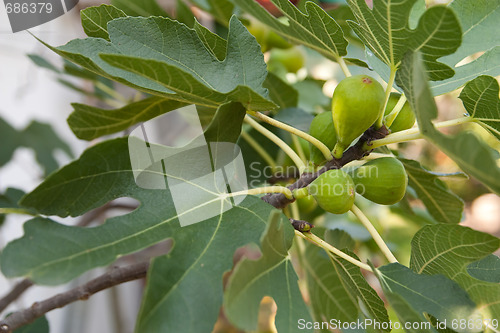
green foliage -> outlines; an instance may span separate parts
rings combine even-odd
[[[498,66],[500,44],[496,27],[500,11],[498,1],[455,0],[448,6],[437,5],[426,9],[424,0],[373,1],[373,9],[363,0],[347,0],[347,5],[327,12],[314,2],[301,1],[295,6],[288,0],[271,0],[283,17],[274,17],[254,0],[177,0],[175,11],[167,13],[156,0],[112,0],[112,4],[81,10],[82,26],[89,38],[73,40],[57,48],[41,42],[66,60],[60,67],[37,55],[28,55],[37,66],[51,71],[62,84],[87,96],[98,98],[100,105],[75,104],[67,122],[78,139],[94,140],[118,133],[169,112],[191,105],[197,110],[203,130],[199,137],[209,143],[237,143],[249,178],[237,180],[250,184],[250,193],[279,190],[289,196],[290,191],[279,187],[257,191],[255,185],[306,187],[312,196],[274,203],[285,195],[268,194],[263,199],[250,194],[237,206],[233,198],[244,193],[226,194],[226,188],[217,183],[215,192],[189,175],[190,169],[203,170],[198,149],[187,163],[179,159],[175,172],[164,167],[168,147],[143,141],[157,161],[138,176],[131,164],[128,137],[96,142],[74,161],[58,170],[53,149],[72,153],[47,125],[34,122],[20,132],[0,119],[0,166],[7,164],[18,147],[32,148],[48,176],[31,192],[3,188],[0,197],[0,223],[8,213],[34,215],[24,226],[24,235],[1,249],[0,267],[6,278],[26,277],[41,285],[63,284],[92,269],[112,264],[117,258],[172,239],[173,249],[152,259],[134,332],[209,332],[226,320],[229,330],[257,331],[263,314],[260,304],[264,296],[271,296],[278,307],[274,323],[279,333],[314,331],[300,328],[300,319],[310,323],[334,319],[348,324],[366,318],[382,324],[381,328],[366,328],[366,332],[390,332],[388,313],[396,315],[406,332],[480,332],[480,328],[452,326],[458,320],[500,318],[499,258],[493,254],[500,246],[500,239],[459,225],[466,204],[441,179],[450,176],[471,177],[500,195],[498,153],[494,148],[500,139]],[[363,139],[377,140],[387,135],[376,127],[384,104],[390,112],[398,100],[376,82],[377,74],[386,80],[406,96],[417,119],[419,129],[409,129],[412,120],[384,139],[396,143],[421,137],[434,145],[465,171],[451,174],[433,172],[422,165],[432,165],[426,158],[408,159],[403,145],[394,150],[381,147],[376,152],[388,155],[366,163],[365,167],[388,160],[398,163],[400,180],[396,200],[390,200],[394,178],[388,165],[381,167],[386,174],[371,182],[374,197],[354,203],[354,186],[359,177],[351,178],[343,166],[350,161],[361,173],[360,160],[372,152]],[[258,33],[247,31],[248,15],[264,27],[266,36],[278,34],[303,52],[307,62],[296,75],[279,70],[289,64],[271,53],[262,54]],[[122,197],[137,203],[126,213],[108,218],[103,224],[88,229],[60,223],[58,217],[77,217],[105,206]],[[468,115],[445,123],[433,124],[439,114],[433,97],[465,86],[459,95]],[[178,211],[174,191],[166,180],[171,177],[207,192],[212,198],[198,203],[187,190],[183,195],[189,211]],[[489,144],[476,134],[464,131],[444,135],[440,127],[471,122],[484,127]],[[375,104],[358,84],[341,91],[346,83],[367,77],[365,58],[374,69],[369,80],[375,84]],[[331,151],[339,140],[343,149],[328,162],[318,148],[305,141],[307,131]],[[181,227],[183,214],[202,215],[207,205],[216,213],[195,224]],[[263,123],[264,131],[248,120],[260,110],[278,122],[277,127]],[[364,73],[347,79],[317,73],[333,61],[346,75]],[[192,5],[211,15],[215,23],[214,32],[198,22]],[[235,260],[235,251],[260,246],[260,258]],[[284,152],[289,144],[302,160],[291,172],[280,167],[294,163]],[[49,332],[45,317],[24,328],[23,332]],[[210,151],[210,172],[221,169],[217,144]],[[341,82],[335,91],[333,117],[329,111],[330,97],[324,95],[334,82]],[[289,220],[295,225],[308,222],[316,225],[309,234],[294,230]],[[138,178],[153,175],[154,189],[143,188]],[[366,237],[353,237],[338,228],[364,230]],[[462,60],[479,52],[486,52],[466,65],[458,66]],[[361,210],[381,221],[372,228]],[[404,199],[388,213],[376,205],[391,204]],[[352,223],[349,208],[364,226]],[[285,132],[283,123],[295,128],[292,134]],[[403,324],[432,324],[418,329]],[[91,85],[79,86],[73,79],[84,80]],[[135,89],[134,94],[115,83]],[[449,327],[436,327],[445,319]],[[352,58],[366,49],[366,56]],[[296,173],[303,163],[302,177]],[[381,285],[371,283],[376,276]],[[335,190],[345,191],[335,197]]]
[[[425,65],[425,70],[430,80],[441,80],[453,76],[454,72],[450,67],[437,61],[436,59],[454,52],[459,46],[461,42],[461,36],[460,25],[453,11],[443,6],[434,6],[424,12],[419,21],[416,29],[411,29],[409,23],[410,11],[417,0],[379,1],[374,1],[374,9],[370,9],[364,0],[348,0],[348,3],[358,22],[349,22],[350,26],[367,47],[382,61],[393,70],[399,68],[404,54],[410,50],[420,51]]]
[[[462,200],[448,189],[445,183],[439,179],[439,174],[433,173],[425,169],[417,161],[400,158],[400,160],[404,165],[408,178],[408,185],[413,188],[419,198],[424,204],[427,210],[435,220],[441,223],[458,223],[461,221],[464,204]]]
[[[462,226],[440,224],[422,228],[415,236],[412,242],[412,249],[410,265],[411,269],[419,274],[425,274],[432,275],[441,274],[458,283],[468,294],[479,310],[484,319],[491,318],[500,318],[500,306],[497,296],[500,292],[500,284],[479,280],[468,274],[467,268],[469,264],[481,259],[495,251],[500,247],[500,239]],[[492,270],[489,274],[490,278],[496,271]]]
[[[473,134],[465,132],[460,133],[454,136],[448,136],[436,130],[431,121],[437,117],[437,108],[428,86],[422,61],[419,53],[408,53],[404,60],[397,77],[398,85],[402,87],[412,107],[416,114],[418,124],[424,137],[437,146],[452,159],[467,173],[476,178],[496,193],[500,193],[500,168],[497,166],[493,149],[488,146],[479,139]]]
[[[50,173],[58,168],[58,163],[54,156],[54,151],[57,149],[61,150],[69,156],[73,156],[71,150],[67,144],[55,133],[50,125],[36,121],[32,121],[25,129],[19,131],[12,127],[4,120],[0,117],[0,142],[2,142],[2,148],[0,151],[0,168],[8,163],[17,149],[23,147],[29,148],[33,150],[37,161],[44,170],[46,175]]]
[[[270,218],[266,232],[261,241],[262,256],[256,261],[244,259],[234,269],[228,282],[224,300],[225,312],[228,317],[236,326],[246,330],[256,330],[259,309],[259,304],[262,298],[267,295],[273,297],[278,307],[276,318],[276,327],[279,331],[290,332],[302,332],[297,326],[298,319],[310,320],[303,300],[297,285],[297,280],[288,251],[292,245],[294,235],[293,226],[276,211]]]
[[[480,0],[475,1],[461,0],[455,0],[448,5],[456,14],[463,31],[462,42],[460,46],[455,53],[442,58],[441,61],[454,69],[455,75],[451,78],[441,81],[431,83],[432,91],[434,95],[438,95],[455,90],[466,83],[470,80],[479,75],[485,75],[496,76],[500,75],[500,68],[498,65],[500,61],[500,37],[496,32],[496,27],[497,23],[500,19],[500,2],[496,1]],[[465,65],[457,66],[465,57],[473,56],[479,52],[485,53]]]

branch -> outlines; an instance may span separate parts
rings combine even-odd
[[[306,187],[320,175],[328,170],[339,169],[348,163],[362,158],[371,153],[372,150],[366,150],[364,147],[365,143],[369,144],[372,140],[384,138],[389,133],[386,127],[384,125],[376,131],[373,127],[368,129],[358,141],[358,142],[347,150],[340,159],[335,158],[325,163],[325,164],[321,169],[314,173],[304,172],[296,182],[286,187],[293,191],[296,189]],[[262,200],[281,210],[296,199],[289,199],[283,194],[267,194],[261,198]]]
[[[54,309],[62,307],[70,303],[80,300],[86,300],[92,295],[98,292],[112,287],[116,285],[145,277],[149,266],[149,262],[144,262],[124,267],[114,267],[108,272],[80,286],[57,295],[40,302],[35,302],[31,307],[14,313],[0,322],[0,333],[8,333],[22,326],[32,322],[46,313]]]
[[[30,287],[34,284],[33,283],[32,281],[28,279],[23,279],[14,286],[10,292],[0,299],[0,313],[2,313],[8,305],[14,301]]]

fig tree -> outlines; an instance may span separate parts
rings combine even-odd
[[[392,157],[383,157],[367,162],[352,172],[352,178],[355,184],[356,190],[360,195],[373,202],[385,205],[391,205],[400,201],[405,195],[408,179],[404,166],[400,161]]]
[[[338,169],[334,169],[323,173],[310,184],[308,188],[310,193],[315,199],[320,207],[329,212],[336,214],[341,214],[349,211],[354,203],[355,193],[355,186],[352,178],[345,171]]]
[[[406,102],[403,106],[398,115],[393,122],[389,128],[393,133],[411,128],[415,123],[416,117],[408,102]],[[401,95],[397,93],[391,93],[385,110],[385,115],[387,115],[393,110],[397,103]]]
[[[356,75],[344,79],[337,85],[332,98],[332,111],[333,121],[337,136],[337,142],[332,155],[338,158],[342,157],[343,152],[351,143],[355,139],[367,130],[377,119],[383,107],[385,99],[385,92],[381,85],[374,79],[366,75]]]
[[[336,135],[331,112],[325,112],[317,115],[313,120],[310,125],[309,134],[317,139],[323,143],[331,150],[333,149],[337,141],[337,137]],[[325,160],[324,156],[319,149],[312,145],[311,144],[310,153],[310,159],[314,164],[318,165],[322,164]]]

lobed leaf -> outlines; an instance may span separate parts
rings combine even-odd
[[[25,236],[8,244],[1,255],[1,268],[6,277],[25,276],[40,284],[54,285],[66,282],[90,269],[109,264],[120,256],[137,251],[172,237],[176,244],[171,252],[153,263],[148,278],[153,295],[148,292],[142,308],[137,330],[141,332],[180,331],[189,333],[210,331],[217,319],[222,302],[222,275],[232,267],[233,254],[236,249],[249,243],[258,241],[264,230],[272,207],[255,197],[248,197],[242,203],[223,213],[196,224],[181,228],[169,190],[153,190],[141,188],[136,185],[131,167],[126,137],[97,144],[90,148],[76,161],[66,166],[50,176],[36,189],[23,198],[22,204],[33,208],[46,215],[77,216],[119,197],[130,197],[139,201],[139,207],[130,213],[108,219],[103,225],[92,228],[82,228],[63,225],[46,218],[37,217],[25,223]],[[157,289],[157,282],[163,287]],[[193,211],[200,207],[192,207]]]
[[[140,101],[129,104],[121,108],[113,110],[108,110],[82,104],[72,103],[74,110],[70,115],[67,121],[72,131],[78,138],[86,140],[92,140],[99,137],[119,132],[124,130],[135,124],[149,120],[167,112],[180,108],[187,105],[186,103],[159,97],[151,97]]]
[[[276,211],[270,218],[266,231],[261,240],[261,249],[262,255],[258,260],[254,261],[244,258],[234,269],[229,279],[224,296],[224,309],[228,319],[238,327],[245,330],[253,330],[257,329],[260,302],[265,295],[272,297],[278,306],[275,322],[277,330],[284,332],[303,332],[298,327],[297,323],[299,319],[303,319],[307,322],[311,321],[297,283],[298,278],[293,268],[288,251],[292,245],[295,234],[293,228],[289,222],[283,215]]]
[[[4,120],[0,117],[0,142],[2,142],[2,148],[0,151],[0,167],[8,163],[17,149],[23,147],[29,148],[34,151],[37,162],[44,170],[45,174],[49,174],[58,168],[58,163],[54,156],[55,150],[60,149],[67,155],[71,157],[72,153],[70,148],[54,131],[50,125],[36,121],[32,121],[27,127],[20,131],[13,128]]]
[[[154,16],[159,16],[168,17],[168,15],[158,4],[156,0],[111,0],[111,4],[124,12],[130,16],[141,16],[145,17]]]
[[[431,83],[431,89],[434,95],[438,95],[455,90],[466,83],[479,75],[485,75],[496,76],[500,75],[500,36],[497,32],[497,26],[500,19],[500,1],[478,0],[473,1],[465,0],[453,0],[449,6],[456,14],[463,31],[462,39],[462,43],[455,53],[442,58],[441,61],[454,69],[455,73],[453,77],[443,81]],[[460,65],[461,61],[470,56],[474,56],[477,52],[485,52],[480,57],[464,65]]]
[[[416,312],[421,315],[428,313],[442,322],[446,322],[448,328],[457,328],[452,326],[452,322],[462,320],[477,319],[476,306],[469,296],[457,283],[442,275],[432,275],[418,274],[406,267],[398,263],[393,263],[377,268],[377,274],[383,289],[383,290],[398,295],[407,302],[408,306]],[[478,332],[481,330],[467,329],[456,329],[459,332]]]
[[[107,29],[107,23],[112,20],[118,18],[127,16],[123,11],[113,6],[104,4],[97,7],[89,7],[85,9],[80,12],[82,26],[86,34],[90,37],[101,38],[105,39],[109,41],[109,35]]]
[[[440,224],[423,227],[413,238],[410,265],[411,269],[420,274],[441,274],[457,282],[468,294],[483,315],[483,319],[494,318],[500,318],[500,304],[497,299],[500,292],[500,284],[482,281],[468,275],[467,268],[470,263],[477,261],[497,250],[500,245],[500,240],[496,237],[461,226]]]
[[[488,76],[480,76],[467,83],[459,96],[463,103],[469,115],[483,127],[500,140],[500,113],[499,84],[495,78]]]
[[[196,31],[168,18],[156,17],[145,18],[125,17],[108,22],[109,42],[99,38],[90,38],[70,41],[67,45],[56,48],[46,45],[60,55],[95,73],[148,93],[185,102],[215,107],[231,101],[239,101],[249,108],[257,110],[267,110],[275,108],[275,104],[267,99],[267,90],[261,86],[267,74],[266,66],[260,48],[255,39],[235,17],[231,20],[228,37],[227,54],[224,61],[219,61],[201,40]],[[206,34],[201,38],[206,39]]]
[[[437,221],[443,223],[460,223],[464,207],[464,202],[456,195],[449,190],[443,182],[439,180],[440,175],[430,172],[421,166],[419,162],[402,158],[398,158],[403,164],[407,173],[409,186],[413,188],[417,194],[419,199],[423,202],[430,215]]]
[[[480,260],[473,262],[467,266],[467,273],[472,277],[483,281],[496,283],[500,283],[500,258],[493,254],[491,254]]]
[[[416,114],[417,121],[422,134],[428,140],[434,144],[448,156],[456,162],[463,171],[476,178],[486,186],[496,193],[500,193],[500,169],[497,164],[495,156],[495,151],[473,134],[465,131],[453,136],[444,135],[436,129],[431,121],[437,117],[437,108],[432,95],[428,86],[423,64],[418,53],[408,53],[403,61],[401,68],[396,77],[399,86],[403,88],[405,94],[409,102]]]
[[[342,30],[332,17],[316,4],[312,2],[305,3],[305,12],[303,13],[288,0],[270,0],[283,14],[288,19],[288,24],[283,23],[268,12],[260,5],[256,1],[238,0],[230,0],[235,4],[267,26],[286,38],[296,43],[302,44],[318,52],[328,58],[335,61],[339,58],[347,54],[347,41],[344,37]]]
[[[451,9],[443,6],[434,6],[424,12],[415,29],[411,29],[409,22],[411,11],[417,0],[382,0],[373,2],[373,9],[370,9],[365,0],[348,0],[349,5],[355,17],[357,22],[350,21],[349,25],[368,48],[384,63],[394,70],[399,68],[404,54],[410,50],[421,52],[426,71],[430,80],[442,80],[454,76],[454,70],[442,62],[437,62],[438,58],[451,54],[460,46],[462,35],[459,22]]]

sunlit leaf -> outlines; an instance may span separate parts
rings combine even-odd
[[[224,301],[225,314],[236,326],[246,330],[256,330],[259,312],[259,306],[262,299],[266,295],[272,297],[278,306],[275,322],[277,330],[284,332],[303,332],[298,327],[297,323],[299,319],[310,320],[297,283],[297,276],[293,268],[288,252],[292,244],[295,235],[294,230],[289,221],[277,211],[270,219],[266,232],[261,241],[262,256],[256,261],[244,259],[238,264],[232,273],[225,292]],[[305,330],[306,333],[312,330]]]
[[[500,194],[500,169],[496,162],[495,151],[484,143],[481,139],[469,132],[461,132],[453,136],[449,136],[441,133],[434,126],[431,121],[437,117],[437,108],[432,95],[428,86],[423,64],[418,53],[408,53],[403,61],[401,68],[398,72],[396,79],[400,87],[402,87],[412,108],[415,112],[420,129],[425,138],[434,144],[448,156],[455,161],[462,170],[468,174],[476,178],[493,191]]]
[[[440,224],[423,227],[414,237],[412,241],[412,248],[410,266],[416,273],[434,275],[441,274],[457,282],[469,295],[483,315],[483,319],[500,318],[500,304],[497,299],[500,292],[500,284],[482,281],[470,276],[467,271],[469,264],[477,261],[497,250],[500,245],[500,240],[496,237],[461,226]]]
[[[480,76],[469,82],[464,88],[459,96],[470,116],[482,126],[500,140],[500,111],[499,84],[495,78],[488,76]]]
[[[462,43],[456,52],[441,59],[441,61],[454,69],[456,74],[453,77],[443,81],[431,83],[431,89],[434,95],[439,95],[456,89],[463,85],[468,81],[473,79],[479,75],[486,75],[495,76],[500,75],[500,36],[497,32],[497,26],[500,19],[500,1],[496,0],[453,0],[449,6],[456,14],[463,30]],[[479,52],[486,52],[478,58],[464,65],[456,67],[466,57],[473,56]]]
[[[452,53],[461,45],[461,34],[460,25],[453,11],[443,6],[434,6],[429,9],[421,16],[416,29],[411,29],[409,22],[411,10],[417,0],[385,0],[373,2],[373,9],[370,9],[365,0],[348,0],[349,5],[356,18],[356,22],[348,22],[352,29],[369,49],[383,62],[390,68],[395,69],[399,68],[403,56],[408,50],[421,51],[425,69],[431,80],[442,80],[453,76],[454,70],[436,59]]]

